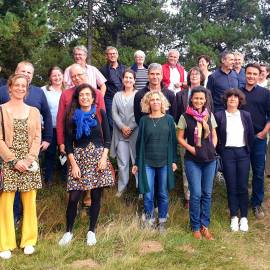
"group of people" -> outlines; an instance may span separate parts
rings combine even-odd
[[[231,221],[230,226],[232,231],[248,231],[248,206],[249,202],[248,183],[250,163],[253,172],[251,203],[256,218],[263,218],[264,179],[265,159],[267,144],[266,138],[270,128],[270,91],[266,88],[268,84],[269,68],[265,65],[250,63],[243,69],[243,55],[239,53],[223,52],[220,59],[220,65],[212,74],[209,70],[210,58],[202,54],[198,59],[198,66],[191,68],[188,73],[179,63],[179,52],[174,49],[169,51],[167,61],[163,66],[157,63],[145,65],[145,55],[143,51],[137,51],[134,55],[135,64],[128,68],[118,62],[118,50],[114,47],[107,47],[105,52],[107,64],[99,70],[93,66],[87,64],[87,49],[83,46],[76,46],[73,51],[74,63],[63,72],[59,67],[52,67],[48,72],[49,84],[41,88],[31,85],[35,67],[30,62],[24,61],[19,63],[14,73],[5,85],[0,88],[1,120],[0,135],[0,156],[2,160],[2,189],[0,193],[0,258],[9,259],[12,255],[12,250],[16,248],[15,225],[21,214],[20,201],[23,210],[21,247],[26,255],[33,254],[37,240],[36,192],[42,185],[39,161],[40,153],[44,152],[44,183],[51,186],[58,150],[62,157],[67,156],[68,164],[62,167],[62,179],[67,178],[68,203],[66,213],[66,231],[59,242],[60,247],[69,244],[73,238],[73,227],[77,213],[78,202],[83,196],[89,207],[89,227],[86,237],[86,244],[91,246],[96,244],[96,227],[100,209],[103,188],[115,185],[114,173],[108,157],[116,158],[118,168],[116,197],[121,197],[127,188],[130,176],[130,161],[139,194],[143,195],[144,213],[143,225],[164,232],[168,216],[169,202],[169,193],[175,186],[175,173],[177,166],[182,165],[183,182],[185,195],[185,205],[189,208],[191,229],[195,238],[213,240],[214,236],[209,230],[212,192],[214,179],[217,169],[221,169],[226,182]],[[222,168],[218,168],[218,154],[222,162]],[[156,217],[155,207],[159,209]],[[179,153],[182,160],[179,164]]]

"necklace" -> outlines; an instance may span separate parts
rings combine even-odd
[[[154,118],[151,118],[153,123],[154,127],[157,127],[158,122],[162,119],[161,118],[157,118],[159,119],[155,121]]]

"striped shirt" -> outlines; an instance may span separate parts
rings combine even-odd
[[[141,69],[138,69],[136,72],[136,77],[135,86],[136,90],[140,90],[145,87],[147,82],[148,82],[148,70],[145,68]]]

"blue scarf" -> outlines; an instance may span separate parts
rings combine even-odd
[[[84,133],[86,136],[90,136],[91,130],[91,128],[97,126],[97,120],[95,119],[96,115],[96,106],[92,104],[91,109],[89,112],[85,112],[80,109],[76,109],[73,116],[73,120],[76,125],[76,138],[77,140],[81,138]]]

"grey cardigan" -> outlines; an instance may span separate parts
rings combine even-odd
[[[120,140],[129,141],[133,152],[135,157],[136,141],[138,133],[138,127],[135,120],[134,113],[134,97],[137,91],[136,90],[125,105],[123,98],[123,91],[118,91],[114,96],[112,104],[112,117],[114,122],[113,127],[112,143],[111,144],[110,154],[112,157],[116,157],[116,152],[117,146]],[[122,134],[121,129],[125,126],[130,127],[133,131],[129,138],[124,138]]]

